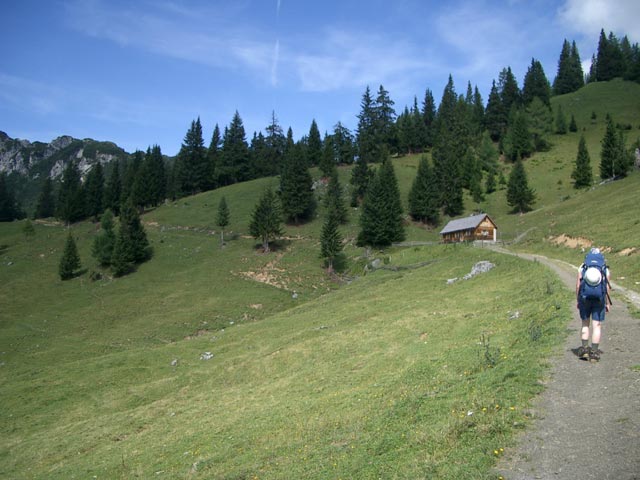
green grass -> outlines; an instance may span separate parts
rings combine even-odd
[[[256,241],[247,236],[249,217],[261,192],[278,180],[262,179],[175,201],[143,215],[155,256],[130,276],[89,281],[89,272],[99,271],[89,254],[97,226],[85,222],[72,226],[86,273],[62,283],[56,273],[66,235],[64,227],[35,224],[36,236],[26,238],[21,221],[0,226],[0,478],[209,478],[232,479],[320,478],[495,478],[490,469],[517,431],[529,424],[528,409],[552,356],[567,335],[571,294],[539,264],[464,246],[399,247],[371,254],[388,258],[388,267],[422,267],[364,273],[363,250],[353,244],[358,231],[358,209],[349,209],[350,223],[341,228],[350,265],[348,285],[325,276],[319,257],[319,239],[324,210],[309,224],[285,227],[285,236],[268,256],[259,252]],[[640,174],[585,192],[574,191],[569,180],[579,135],[553,136],[554,149],[526,161],[529,178],[539,197],[534,213],[510,215],[501,189],[477,206],[466,197],[467,214],[481,208],[493,216],[504,240],[529,232],[514,248],[542,253],[579,264],[581,251],[553,245],[548,237],[566,234],[612,248],[608,256],[616,281],[635,289],[640,255],[617,256],[640,236],[636,207]],[[568,116],[573,112],[586,137],[596,174],[606,108],[617,122],[638,124],[640,93],[635,83],[611,82],[589,86],[575,94],[554,98]],[[393,159],[404,206],[417,168],[419,155]],[[225,232],[226,246],[221,249],[215,221],[219,199],[225,194],[231,213],[231,224]],[[491,260],[497,268],[468,281],[446,285],[447,279],[465,275],[478,260]],[[438,230],[407,224],[407,240],[438,240]],[[351,169],[340,168],[341,185],[347,186]],[[214,354],[211,360],[199,359],[205,351]],[[589,120],[593,109],[598,115],[594,124]]]
[[[75,475],[117,478],[148,477],[160,471],[167,478],[348,478],[356,476],[395,478],[489,478],[496,451],[510,443],[515,424],[525,426],[528,401],[541,389],[537,381],[544,368],[543,352],[550,353],[562,338],[568,314],[567,297],[551,275],[540,266],[470,248],[432,247],[401,251],[391,255],[391,264],[413,264],[426,258],[438,260],[430,266],[401,273],[377,271],[336,292],[281,311],[260,322],[242,322],[189,339],[169,336],[166,332],[181,326],[157,320],[161,307],[146,315],[153,302],[145,303],[133,315],[105,318],[114,300],[130,305],[121,292],[104,293],[102,299],[109,307],[97,312],[87,312],[81,302],[56,324],[28,315],[29,323],[3,318],[3,325],[14,323],[15,335],[3,335],[3,409],[2,474],[15,478],[69,478]],[[449,286],[445,280],[468,272],[476,261],[489,258],[498,266],[485,276]],[[59,285],[61,301],[85,288],[89,297],[101,286],[84,284],[79,279]],[[205,350],[215,354],[209,362],[198,359]],[[519,291],[526,286],[532,292],[524,302]],[[515,309],[521,312],[519,320],[508,320]],[[184,332],[202,325],[183,325]],[[543,333],[535,341],[532,328]],[[184,311],[173,314],[184,320]]]

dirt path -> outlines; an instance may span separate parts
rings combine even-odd
[[[562,351],[551,359],[551,374],[545,383],[546,389],[538,398],[534,406],[535,420],[532,426],[519,437],[517,447],[508,450],[497,466],[497,473],[507,480],[554,479],[593,479],[640,480],[640,320],[632,318],[621,298],[622,289],[613,285],[615,303],[604,324],[601,348],[604,352],[599,363],[593,364],[578,359],[573,351],[579,346],[580,322],[577,310],[569,327],[569,333]],[[563,262],[552,261],[543,256],[519,254],[520,257],[539,261],[554,270],[572,292],[575,287],[576,268]],[[632,296],[631,301],[639,302],[637,292],[625,292]]]

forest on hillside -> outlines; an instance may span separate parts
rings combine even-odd
[[[199,118],[192,121],[177,156],[171,160],[164,157],[158,145],[131,154],[128,159],[102,166],[98,162],[82,180],[76,166],[70,161],[60,180],[43,178],[33,218],[56,217],[67,224],[91,217],[96,220],[108,209],[117,216],[124,204],[130,203],[140,211],[157,206],[167,199],[174,199],[257,178],[281,175],[280,202],[292,208],[284,213],[287,221],[298,223],[311,217],[312,205],[301,204],[298,199],[309,196],[310,183],[306,169],[317,166],[324,177],[331,178],[337,166],[354,164],[350,185],[351,203],[354,207],[363,202],[375,176],[369,165],[379,163],[391,155],[431,152],[431,163],[422,167],[414,188],[422,190],[411,194],[409,214],[416,220],[437,225],[441,214],[455,216],[464,212],[463,193],[465,189],[476,199],[494,191],[499,180],[498,159],[501,154],[505,161],[516,163],[551,147],[548,135],[577,131],[576,119],[559,108],[554,111],[551,106],[551,96],[574,92],[591,82],[603,82],[618,78],[640,83],[640,48],[626,37],[619,39],[612,33],[607,36],[603,29],[588,73],[584,71],[575,42],[564,41],[559,55],[557,72],[553,82],[549,81],[540,62],[533,58],[520,87],[510,67],[505,67],[494,81],[486,102],[469,81],[463,94],[457,91],[451,75],[438,105],[428,87],[419,105],[418,97],[398,114],[390,94],[381,84],[377,90],[366,87],[361,99],[357,128],[354,133],[338,122],[331,132],[321,134],[314,119],[308,133],[295,142],[291,128],[285,133],[274,112],[264,133],[258,132],[248,141],[241,116],[237,111],[224,131],[216,124],[207,147]],[[631,151],[640,145],[638,139],[628,146],[614,119],[610,118],[605,143],[608,152],[599,172],[602,178],[625,176],[632,163]],[[26,216],[4,174],[0,178],[0,221],[9,221]],[[593,178],[581,166],[575,173],[576,186],[588,186]],[[514,200],[514,210],[526,211],[533,198]]]

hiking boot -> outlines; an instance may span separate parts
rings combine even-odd
[[[577,351],[578,357],[584,360],[588,360],[590,357],[590,350],[591,350],[589,346],[580,346]]]
[[[595,350],[594,349],[590,349],[589,356],[589,360],[592,362],[598,362],[600,359],[601,352],[599,349]]]

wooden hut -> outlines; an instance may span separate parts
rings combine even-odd
[[[496,242],[497,238],[497,226],[487,214],[480,214],[463,218],[451,220],[440,232],[442,242],[447,243],[461,242],[481,240]]]

